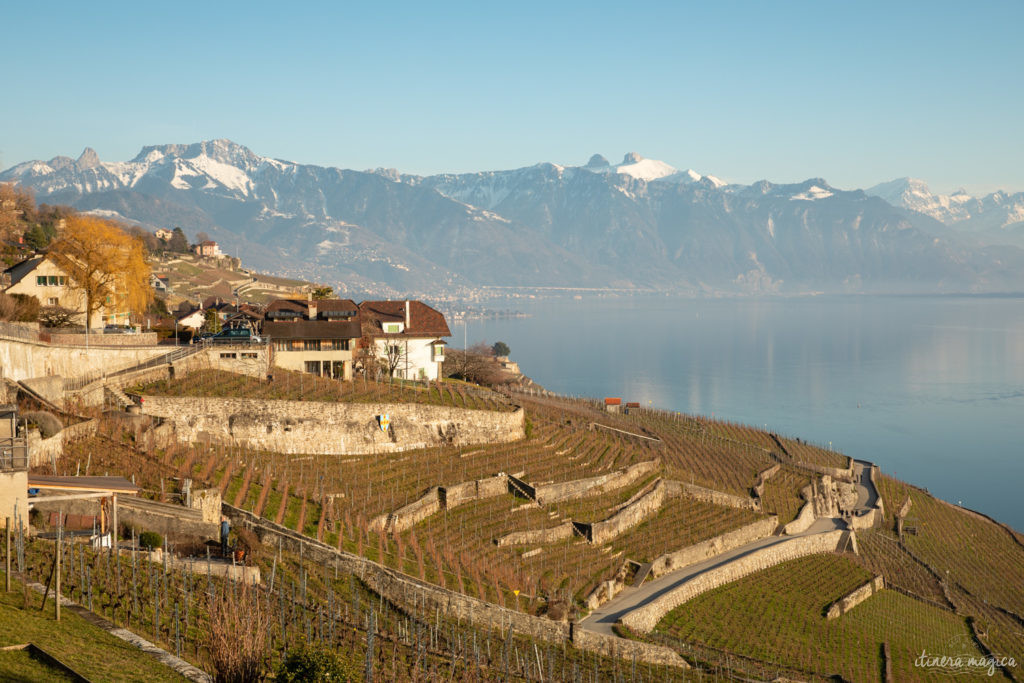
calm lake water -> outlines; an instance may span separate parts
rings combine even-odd
[[[691,300],[659,297],[593,298],[515,302],[513,306],[533,315],[526,319],[468,321],[467,341],[506,341],[524,373],[554,392],[595,397],[617,396],[646,405],[741,422],[800,437],[879,464],[884,471],[924,487],[944,499],[984,512],[1024,530],[1024,504],[1020,493],[1024,467],[1024,298],[930,297],[812,297],[799,299]],[[463,324],[453,324],[452,346],[462,346]]]

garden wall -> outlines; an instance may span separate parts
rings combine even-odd
[[[391,452],[443,444],[506,443],[524,438],[524,414],[521,407],[509,412],[470,410],[428,405],[267,400],[231,398],[144,396],[143,413],[173,422],[179,442],[209,441],[285,453],[320,454],[330,455]],[[386,433],[379,428],[378,416],[383,414],[390,415],[390,427]]]
[[[619,622],[635,631],[645,633],[652,631],[661,619],[674,608],[703,593],[751,574],[787,561],[813,554],[836,552],[850,532],[833,531],[825,533],[782,540],[777,544],[756,550],[724,565],[710,569],[698,575],[641,607],[625,615]]]

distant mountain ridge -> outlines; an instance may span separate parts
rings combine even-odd
[[[1020,289],[1024,281],[1024,251],[989,247],[981,240],[954,240],[943,221],[978,224],[999,214],[1004,224],[1024,202],[1024,197],[985,198],[935,197],[919,181],[894,181],[865,190],[841,191],[820,178],[780,186],[767,181],[732,186],[713,176],[628,153],[618,165],[596,154],[580,167],[547,163],[506,171],[418,176],[382,169],[364,172],[301,164],[263,157],[227,139],[190,144],[145,146],[130,162],[104,162],[89,148],[78,157],[24,162],[0,173],[0,181],[16,181],[33,189],[40,202],[62,203],[152,227],[182,226],[187,232],[208,231],[230,254],[240,254],[255,267],[338,285],[341,292],[442,294],[477,286],[616,287],[695,293],[835,291],[974,291]],[[1013,221],[999,228],[1012,235]]]

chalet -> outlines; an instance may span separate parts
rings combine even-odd
[[[23,261],[3,271],[10,283],[4,290],[9,295],[19,294],[35,297],[42,306],[59,306],[76,312],[76,324],[85,325],[86,299],[85,294],[75,286],[72,280],[65,270],[46,254]],[[89,325],[93,329],[102,328],[105,324],[127,323],[128,314],[118,314],[101,305],[94,313]]]
[[[443,314],[422,302],[406,300],[402,301],[365,301],[359,307],[364,337],[368,338],[372,355],[379,361],[393,367],[394,376],[399,378],[436,380],[440,377],[446,343],[443,338],[452,335]]]
[[[280,299],[269,304],[265,313],[262,332],[270,341],[273,364],[279,367],[339,379],[351,379],[353,367],[353,351],[360,336],[359,308],[353,301],[346,299],[326,299],[316,300],[308,299]]]

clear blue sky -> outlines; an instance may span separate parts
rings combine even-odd
[[[95,148],[103,160],[128,160],[144,145],[227,137],[269,157],[348,168],[394,167],[412,173],[506,169],[545,161],[581,165],[596,151],[616,163],[629,150],[736,182],[790,182],[820,175],[838,187],[862,187],[905,174],[926,179],[937,192],[965,185],[970,191],[1024,190],[1024,38],[1024,2],[646,2],[475,2],[258,3],[254,2],[7,3],[0,26],[5,64],[0,118],[0,166]]]

